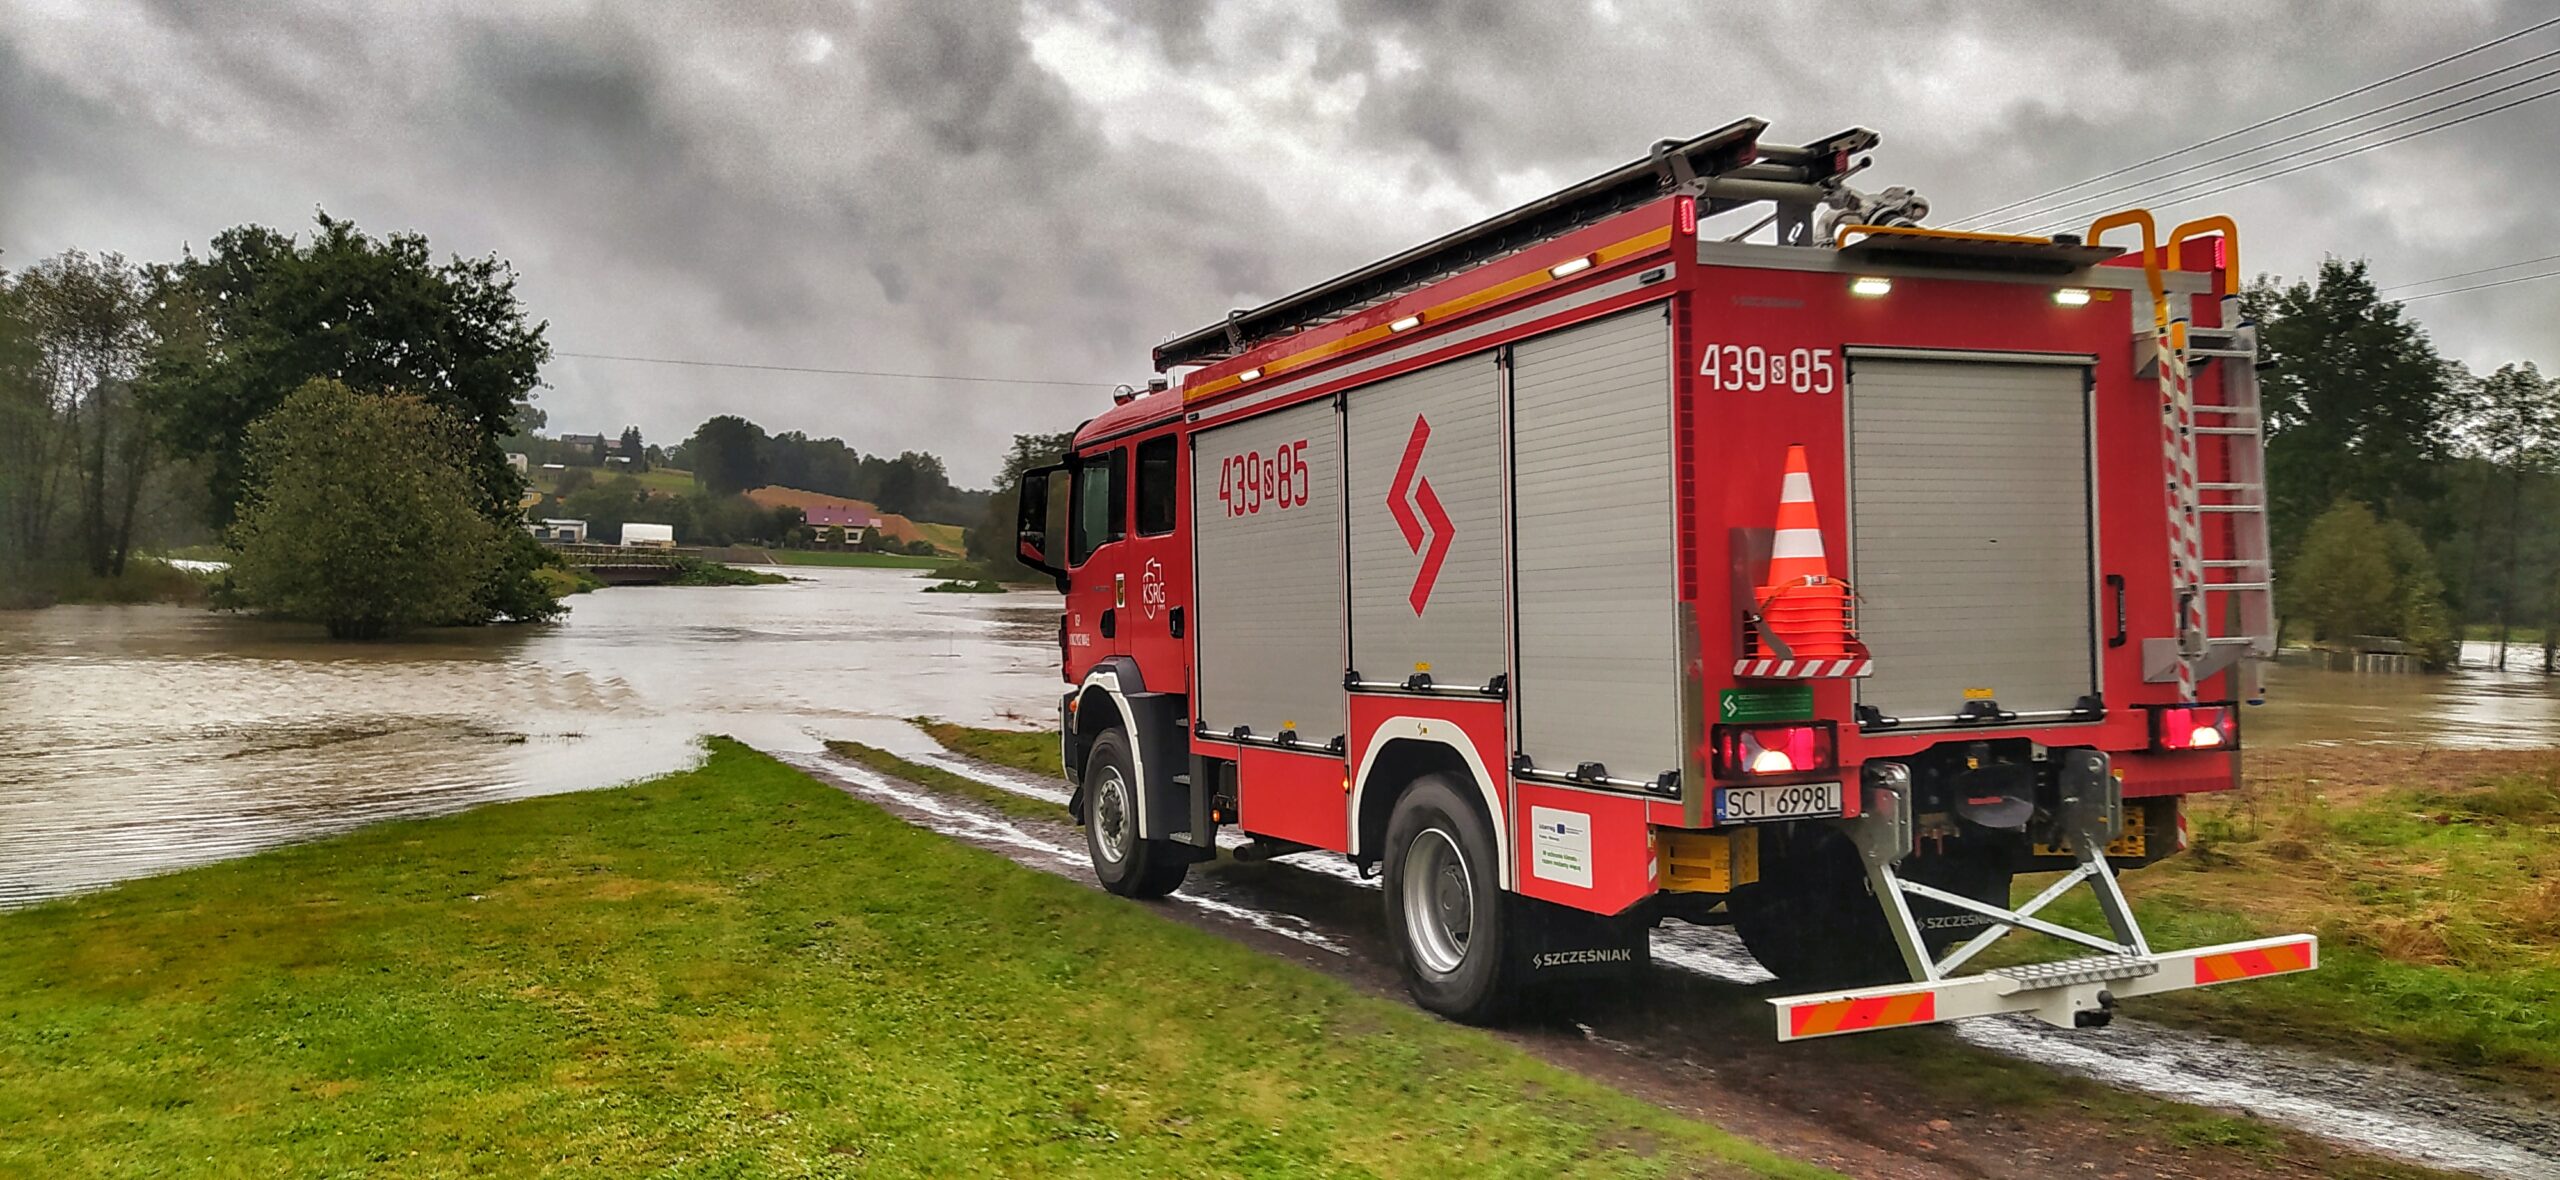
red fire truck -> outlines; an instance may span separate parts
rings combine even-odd
[[[1649,930],[1665,920],[1727,925],[1795,993],[1774,1000],[1779,1036],[1793,1039],[2020,1010],[2065,1026],[2104,1023],[2119,998],[2313,968],[2318,948],[2308,935],[2168,952],[2148,945],[2114,876],[2181,848],[2181,798],[2236,784],[2242,704],[2274,645],[2253,330],[2235,315],[2236,228],[2218,217],[2159,232],[2141,210],[2100,219],[2086,236],[2022,237],[1925,229],[1917,195],[1848,186],[1878,138],[1863,128],[1783,147],[1746,119],[1427,243],[1169,340],[1154,351],[1160,377],[1082,426],[1062,462],[1025,479],[1017,548],[1062,584],[1063,760],[1098,878],[1127,897],[1167,894],[1235,828],[1238,859],[1331,852],[1381,875],[1387,924],[1418,1002],[1459,1020],[1492,1021],[1535,985],[1647,964]],[[1965,970],[1991,941],[2020,929],[2078,947],[2077,957]],[[2038,914],[2082,885],[2095,892],[2104,934]],[[2049,871],[2056,885],[2013,906],[2013,877]]]

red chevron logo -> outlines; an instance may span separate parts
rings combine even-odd
[[[1423,613],[1451,544],[1455,528],[1427,478],[1417,478],[1419,464],[1431,432],[1426,418],[1418,415],[1387,498],[1389,508],[1411,550],[1422,558],[1408,599],[1417,617]]]

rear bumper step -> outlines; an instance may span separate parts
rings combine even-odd
[[[2028,1013],[2062,1028],[2083,1024],[2083,1014],[2108,1010],[2117,1000],[2315,969],[2318,964],[2317,936],[2293,935],[2143,956],[2105,956],[2001,968],[1961,978],[1773,998],[1779,1040],[1790,1041],[2008,1013]]]

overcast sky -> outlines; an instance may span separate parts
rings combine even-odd
[[[76,247],[160,260],[243,221],[300,231],[319,207],[373,232],[424,231],[439,251],[509,258],[559,351],[1095,382],[1092,389],[956,384],[555,360],[540,399],[554,430],[642,430],[670,443],[715,412],[846,439],[863,451],[936,450],[968,484],[989,477],[1011,432],[1069,427],[1103,407],[1109,383],[1144,381],[1150,344],[1641,154],[1648,143],[1758,116],[1783,143],[1863,124],[1883,137],[1862,187],[1916,186],[1945,221],[2180,147],[2560,15],[2551,0],[2484,2],[1720,4],[1690,0],[1517,3],[888,0],[871,3],[731,3],[0,0],[0,266]],[[2329,254],[2369,258],[2386,285],[2560,252],[2560,98],[2163,212],[2239,218],[2248,269],[2298,276]],[[2560,369],[2560,278],[2410,304],[2448,354],[2479,367],[2528,358]],[[2560,48],[2557,27],[2262,134],[2268,138]],[[2547,62],[2378,117],[2379,123],[2555,67]]]

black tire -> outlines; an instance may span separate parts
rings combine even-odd
[[[1501,886],[1493,826],[1461,782],[1439,773],[1415,779],[1398,798],[1387,827],[1382,885],[1388,929],[1411,994],[1423,1008],[1468,1024],[1490,1024],[1506,1015],[1516,995],[1521,966],[1517,952],[1516,912]]]
[[[1139,838],[1136,804],[1140,788],[1125,734],[1115,727],[1095,740],[1088,755],[1084,783],[1086,840],[1096,877],[1107,891],[1127,898],[1158,898],[1170,894],[1184,882],[1191,859],[1183,848],[1166,841]]]
[[[1758,960],[1786,985],[1805,990],[1833,990],[1909,981],[1910,976],[1854,846],[1844,835],[1824,825],[1800,824],[1788,829],[1763,829],[1761,882],[1737,893],[1732,906],[1735,931]],[[2006,905],[2012,873],[1991,856],[1958,855],[1911,858],[1902,864],[1905,877],[1987,902]],[[1922,928],[1922,942],[1932,954],[1940,954],[1973,935],[1980,925],[1948,925],[1961,911],[1938,902],[1914,901],[1911,907]]]

